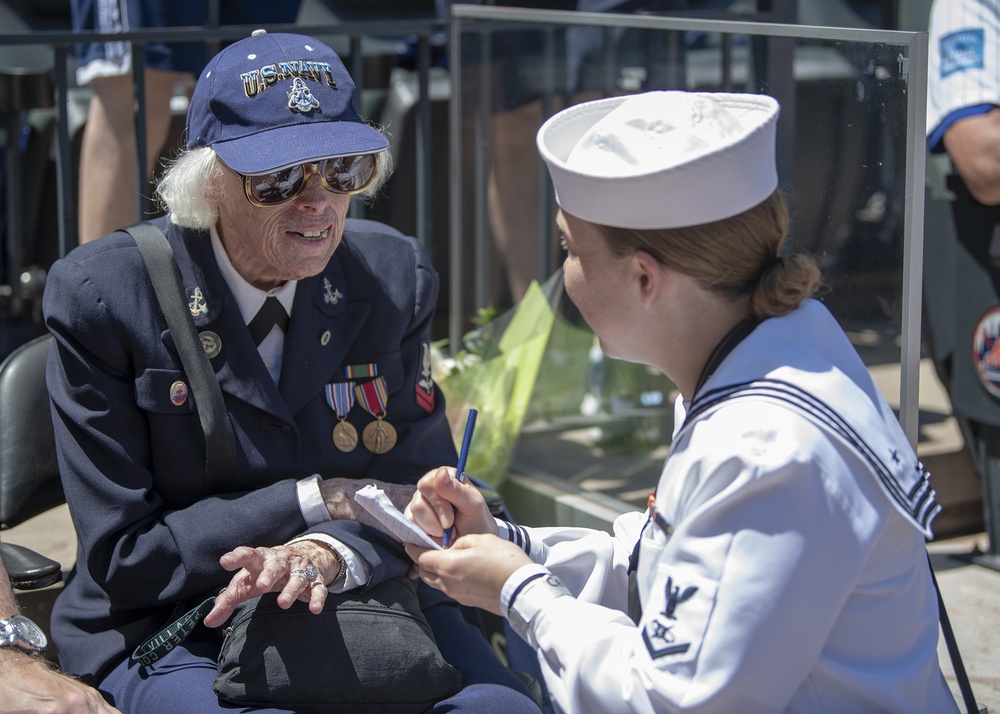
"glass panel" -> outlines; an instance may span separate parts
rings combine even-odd
[[[465,268],[451,286],[461,288],[466,322],[477,307],[507,308],[520,298],[531,280],[545,281],[561,261],[554,232],[555,206],[534,139],[543,120],[566,105],[599,97],[653,90],[746,91],[771,94],[781,102],[778,159],[780,181],[790,205],[792,245],[815,255],[824,271],[826,286],[821,298],[838,318],[869,367],[903,360],[904,233],[909,209],[906,197],[909,72],[912,34],[699,21],[657,19],[657,27],[643,27],[641,18],[608,17],[606,26],[571,24],[572,13],[546,13],[547,22],[513,21],[518,13],[503,13],[503,21],[483,19],[478,11],[474,19],[456,19],[455,116],[461,121],[451,142],[458,175],[457,241],[461,243]],[[673,387],[666,378],[646,368],[603,358],[587,327],[566,298],[561,304],[514,456],[516,469],[547,473],[642,506],[660,471],[673,427]]]

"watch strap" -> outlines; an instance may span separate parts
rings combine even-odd
[[[346,560],[337,548],[332,548],[333,552],[339,564],[339,571],[333,580],[328,585],[328,590],[332,591],[333,589],[346,581],[348,567]]]
[[[30,654],[44,654],[46,650],[47,640],[41,628],[29,618],[19,614],[15,614],[8,618],[0,619],[0,647],[15,647]],[[15,622],[19,620],[26,623],[37,630],[43,642],[42,646],[38,645],[20,635]]]

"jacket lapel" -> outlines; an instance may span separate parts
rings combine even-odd
[[[208,233],[182,229],[161,223],[161,228],[168,232],[182,278],[186,301],[194,316],[196,328],[203,337],[210,331],[220,343],[219,353],[210,360],[224,392],[279,418],[294,427],[294,415],[310,400],[322,392],[324,385],[344,380],[338,370],[372,309],[368,302],[349,303],[349,289],[338,251],[321,274],[299,281],[284,346],[281,378],[277,387],[259,357],[236,301],[217,266]]]
[[[171,225],[167,230],[174,234],[171,242],[182,278],[186,301],[194,318],[196,328],[204,340],[210,336],[219,342],[218,355],[209,358],[223,392],[254,406],[293,425],[290,412],[259,356],[244,322],[237,303],[217,266],[209,233],[181,229]]]
[[[354,342],[371,310],[370,304],[363,302],[349,302],[348,285],[338,256],[339,248],[322,274],[299,281],[284,347],[282,369],[279,388],[290,413],[294,415],[308,402],[322,392],[325,385],[345,379],[339,371],[349,348]]]

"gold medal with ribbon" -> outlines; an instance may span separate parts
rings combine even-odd
[[[346,453],[356,448],[358,441],[358,433],[354,426],[345,420],[354,402],[354,382],[343,382],[326,385],[324,389],[326,399],[329,405],[335,412],[339,420],[332,432],[332,440],[337,449]]]
[[[387,401],[387,391],[384,377],[378,377],[355,385],[355,393],[359,404],[367,411],[375,417],[375,421],[371,423],[363,430],[362,437],[363,442],[368,450],[376,454],[382,454],[391,450],[397,442],[397,435],[393,426],[384,419]]]

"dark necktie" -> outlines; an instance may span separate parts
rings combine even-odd
[[[265,300],[261,308],[248,325],[250,334],[258,347],[270,332],[273,326],[277,325],[283,332],[287,331],[289,317],[280,301],[275,296],[269,296]]]

